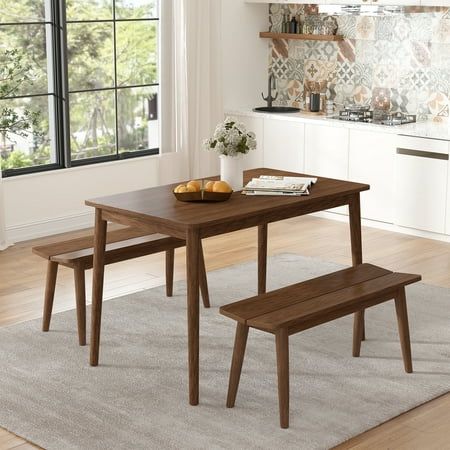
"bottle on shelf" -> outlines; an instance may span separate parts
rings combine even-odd
[[[292,15],[292,17],[290,21],[289,33],[294,34],[298,33],[297,32],[297,22],[295,16],[296,15]]]
[[[302,16],[298,15],[297,20],[297,34],[302,34],[303,28],[301,21],[301,17]]]
[[[290,24],[289,15],[285,14],[283,17],[282,29],[282,33],[288,33],[289,31]]]

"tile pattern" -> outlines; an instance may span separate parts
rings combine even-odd
[[[335,16],[339,32],[346,39],[337,42],[319,41],[272,40],[269,45],[269,68],[277,78],[279,94],[277,103],[302,107],[310,89],[319,89],[338,104],[353,102],[360,104],[370,104],[379,111],[393,110],[418,115],[419,119],[445,120],[449,117],[450,95],[450,8],[434,8],[406,7],[404,14],[378,17],[349,15]],[[284,4],[274,3],[269,6],[269,23],[272,31],[281,31],[284,17],[294,15],[303,22],[323,20],[328,16],[318,13],[317,5]]]

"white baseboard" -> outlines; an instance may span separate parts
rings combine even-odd
[[[7,242],[19,242],[38,238],[61,233],[77,230],[85,228],[93,227],[94,223],[94,212],[89,212],[63,217],[49,219],[42,221],[8,227],[6,230]]]
[[[428,239],[437,240],[449,243],[450,241],[450,236],[448,235],[404,227],[388,223],[365,219],[362,219],[362,226],[370,227],[387,231],[399,233]],[[317,217],[334,220],[342,222],[348,222],[348,215],[335,213],[326,211],[311,214]]]
[[[7,242],[11,243],[24,241],[52,235],[91,227],[94,225],[94,213],[92,212],[57,218],[10,227],[6,229]],[[392,224],[370,220],[362,219],[362,225],[369,227],[425,238],[446,242],[450,242],[450,236],[442,234],[402,227]],[[324,211],[313,214],[314,216],[343,222],[348,222],[348,217],[347,215]]]

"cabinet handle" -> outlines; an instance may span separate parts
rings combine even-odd
[[[397,154],[404,155],[434,159],[445,160],[449,160],[449,155],[447,154],[438,153],[434,152],[429,152],[417,150],[402,148],[397,148]]]

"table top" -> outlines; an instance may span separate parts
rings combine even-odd
[[[321,210],[347,203],[349,196],[369,189],[369,185],[340,180],[318,177],[318,181],[311,189],[310,195],[297,197],[291,196],[246,196],[238,192],[234,192],[228,201],[215,203],[207,202],[179,202],[174,196],[172,191],[177,184],[167,185],[98,198],[86,201],[86,205],[94,207],[113,214],[145,223],[170,225],[170,229],[184,231],[188,228],[210,228],[214,226],[241,222],[239,227],[233,226],[223,232],[253,226],[265,219],[266,224],[273,221]],[[304,176],[315,176],[264,168],[248,170],[244,172],[244,183],[253,177],[261,175]],[[257,222],[253,223],[251,219],[257,217]]]

